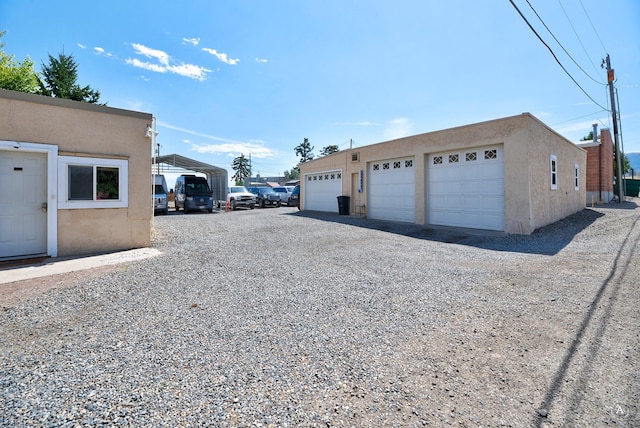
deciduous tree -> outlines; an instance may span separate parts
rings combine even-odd
[[[6,32],[0,32],[0,88],[10,90],[35,94],[39,93],[39,81],[38,76],[34,68],[34,62],[27,56],[22,62],[14,60],[14,55],[9,55],[4,52],[4,45],[1,40]]]

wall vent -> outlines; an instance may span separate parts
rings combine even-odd
[[[351,158],[352,162],[359,162],[359,152],[354,152],[351,154]]]

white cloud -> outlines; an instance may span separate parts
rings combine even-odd
[[[147,47],[143,45],[134,43],[132,46],[136,54],[142,55],[148,58],[153,59],[157,59],[161,64],[165,65],[169,65],[169,55],[165,52]]]
[[[160,73],[164,73],[168,72],[182,76],[192,78],[201,81],[206,80],[206,74],[212,70],[193,64],[181,64],[175,65],[171,63],[171,58],[166,52],[150,48],[140,44],[132,44],[136,54],[144,56],[158,62],[148,62],[142,61],[136,58],[130,58],[126,59],[126,63],[132,66]]]
[[[230,157],[236,157],[243,153],[248,156],[250,153],[252,158],[275,158],[277,155],[273,150],[265,146],[252,143],[227,143],[223,144],[192,144],[192,150],[198,153],[202,153],[217,154],[221,155],[225,154]]]
[[[384,131],[385,138],[390,140],[405,137],[409,135],[414,124],[410,122],[408,118],[397,118],[390,121]]]
[[[183,44],[193,44],[191,45],[196,46],[199,44],[200,40],[200,38],[183,38]]]
[[[269,61],[266,59],[256,58],[256,62],[261,63],[266,63]]]
[[[206,73],[212,71],[203,67],[191,64],[182,64],[175,66],[168,66],[168,70],[173,73],[183,76],[188,77],[202,81],[206,79]]]
[[[80,44],[82,43],[77,43],[77,46],[82,49],[85,49],[86,47],[87,46]]]
[[[158,127],[162,127],[173,130],[196,136],[212,140],[217,141],[228,143],[239,143],[237,141],[202,133],[184,128],[164,122],[158,121],[157,123]],[[185,142],[189,142],[189,140],[184,140]]]
[[[236,65],[240,60],[238,59],[234,59],[228,58],[227,54],[225,53],[218,52],[217,50],[209,48],[202,48],[202,50],[211,54],[217,57],[221,62],[232,65]]]
[[[136,58],[131,59],[126,59],[126,63],[135,67],[140,68],[151,71],[162,73],[168,72],[167,67],[162,65],[146,62],[141,61]]]
[[[102,55],[111,58],[113,57],[113,54],[109,52],[107,52],[101,47],[94,47],[93,50],[94,54],[97,55]]]
[[[599,118],[577,122],[563,126],[554,128],[555,131],[563,135],[575,133],[584,133],[581,136],[587,135],[593,128],[593,123],[598,123],[599,128],[603,128],[602,123],[607,123],[608,117],[602,117],[604,118]]]
[[[247,155],[250,153],[252,157],[259,158],[273,158],[277,157],[277,153],[273,150],[265,146],[261,140],[253,140],[249,142],[242,142],[199,132],[179,127],[159,120],[157,124],[159,128],[165,128],[181,132],[202,138],[220,142],[222,144],[197,144],[188,139],[182,139],[183,143],[191,145],[191,150],[200,153],[219,154],[236,157],[243,153]]]

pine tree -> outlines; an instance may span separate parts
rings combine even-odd
[[[90,103],[99,103],[100,91],[92,89],[89,85],[82,87],[77,83],[78,77],[78,66],[72,55],[66,55],[63,53],[56,58],[49,54],[49,65],[42,64],[42,69],[43,81],[40,81],[40,88],[43,95],[59,98],[63,98]]]

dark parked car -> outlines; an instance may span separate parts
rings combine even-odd
[[[293,190],[290,196],[289,206],[294,206],[298,207],[299,210],[300,208],[300,187],[298,184]]]
[[[257,205],[263,208],[266,206],[274,206],[279,207],[281,203],[279,194],[275,192],[269,187],[249,187],[248,191],[256,195],[256,205]]]

